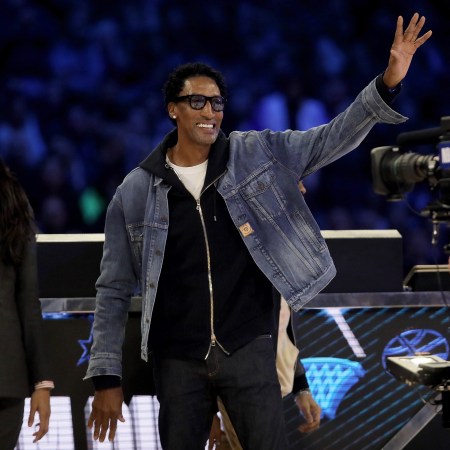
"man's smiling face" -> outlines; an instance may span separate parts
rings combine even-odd
[[[176,117],[178,132],[178,141],[183,144],[192,145],[209,146],[214,143],[218,135],[223,117],[223,111],[218,112],[213,110],[210,101],[206,101],[205,105],[201,110],[196,110],[191,107],[188,99],[177,102],[171,102],[168,106],[169,115]],[[179,97],[196,94],[207,96],[207,97],[220,96],[221,92],[213,79],[205,76],[196,76],[187,79],[182,90],[179,94]]]

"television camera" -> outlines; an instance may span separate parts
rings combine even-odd
[[[424,217],[430,218],[433,224],[433,244],[437,242],[438,224],[444,222],[450,223],[450,116],[445,116],[441,118],[439,127],[424,129],[402,133],[397,136],[397,145],[377,147],[371,150],[371,161],[373,188],[376,193],[387,196],[388,201],[396,201],[404,199],[406,193],[412,190],[416,183],[426,180],[431,190],[437,192],[437,198],[429,203],[420,213]],[[433,144],[437,151],[432,154],[423,154],[406,150],[407,146],[417,146]],[[446,253],[450,253],[450,246],[446,245],[445,249]]]
[[[416,183],[427,180],[429,188],[438,195],[419,213],[424,217],[430,218],[433,224],[433,245],[437,242],[439,224],[445,222],[450,225],[450,116],[441,117],[439,127],[418,130],[399,134],[395,146],[383,146],[372,149],[371,154],[372,180],[375,193],[387,196],[388,201],[396,201],[403,200],[406,193],[410,192]],[[412,356],[387,357],[387,369],[395,378],[409,385],[422,384],[440,393],[442,398],[436,402],[442,404],[443,422],[444,428],[450,428],[450,362],[443,359],[436,355],[416,355]],[[431,145],[437,150],[430,154],[414,152],[406,149],[412,146]],[[450,254],[450,243],[444,247],[446,254]]]

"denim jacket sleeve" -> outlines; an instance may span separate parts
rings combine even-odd
[[[122,349],[131,298],[138,283],[138,278],[134,264],[128,229],[126,225],[120,186],[108,207],[105,225],[105,240],[99,276],[96,285],[97,290],[95,316],[93,332],[93,344],[87,373],[85,379],[100,375],[114,375],[122,377]]]
[[[363,89],[349,107],[327,124],[303,131],[272,132],[268,130],[259,134],[267,149],[281,164],[294,171],[299,178],[303,178],[336,160],[358,147],[376,123],[396,124],[406,121],[407,118],[396,112],[384,102],[376,87],[376,78],[367,87]],[[287,151],[278,151],[280,148]]]
[[[334,277],[336,270],[319,228],[307,206],[303,195],[299,192],[298,181],[358,147],[375,124],[383,122],[393,124],[404,122],[406,118],[392,109],[385,103],[377,90],[375,78],[357,97],[351,105],[328,124],[305,131],[286,130],[281,132],[265,131],[233,132],[230,136],[230,155],[227,172],[219,184],[219,191],[225,200],[236,226],[241,232],[245,244],[260,268],[284,297],[295,312],[321,291]]]

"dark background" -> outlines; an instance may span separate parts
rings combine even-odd
[[[420,49],[394,107],[411,120],[399,126],[378,125],[358,150],[306,180],[308,202],[322,229],[398,229],[403,237],[405,275],[413,265],[447,261],[442,246],[448,242],[447,223],[442,224],[439,242],[431,246],[431,222],[418,214],[435,194],[431,192],[426,181],[418,182],[405,202],[389,203],[372,189],[370,151],[375,146],[394,145],[398,133],[438,126],[442,116],[450,115],[449,58],[449,3],[444,1],[405,1],[344,0],[302,1],[249,0],[238,1],[132,0],[126,2],[113,0],[2,0],[0,11],[0,154],[18,175],[29,195],[42,233],[102,232],[106,205],[123,176],[146,156],[171,126],[162,101],[161,88],[169,70],[181,63],[198,60],[212,64],[225,74],[230,92],[223,127],[227,133],[234,129],[304,127],[326,121],[344,109],[360,90],[386,67],[398,15],[403,15],[407,23],[415,10],[428,17],[425,30],[433,29],[433,38]],[[409,150],[432,154],[436,151],[434,143]],[[302,105],[307,120],[295,121],[295,112]],[[289,100],[287,110],[280,109],[280,100]]]

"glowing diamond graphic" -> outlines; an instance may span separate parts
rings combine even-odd
[[[347,393],[364,375],[365,371],[360,363],[345,359],[328,357],[317,357],[313,358],[302,358],[302,362],[305,367],[307,377],[313,396],[322,409],[322,416],[332,420],[336,415],[337,409]]]

